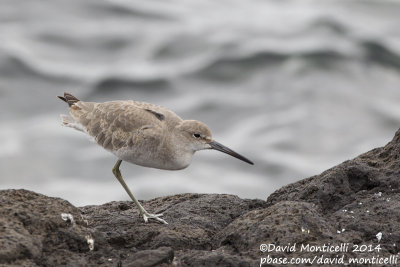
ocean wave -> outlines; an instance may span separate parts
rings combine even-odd
[[[101,93],[110,90],[133,90],[131,89],[140,90],[146,90],[150,89],[154,91],[155,90],[167,90],[170,88],[170,84],[167,79],[162,77],[150,79],[135,79],[131,77],[119,77],[114,76],[110,77],[103,77],[91,86],[96,92]]]
[[[368,40],[360,43],[360,45],[364,48],[366,61],[367,60],[373,64],[378,63],[385,66],[396,69],[396,70],[400,70],[400,55],[391,50],[386,46],[382,43],[379,42],[375,40]]]
[[[58,70],[54,70],[51,66],[46,66],[45,64],[41,64],[40,60],[38,60],[34,57],[22,53],[6,51],[2,53],[0,52],[0,74],[7,78],[18,77],[22,76],[26,78],[29,77],[43,80],[64,82],[67,81],[74,81],[75,77],[67,75],[66,73],[63,73]]]
[[[325,66],[329,66],[335,64],[337,61],[346,60],[348,56],[338,51],[332,50],[319,50],[311,51],[288,53],[282,53],[271,51],[264,51],[253,53],[239,57],[223,57],[215,59],[214,61],[198,70],[196,74],[209,79],[228,80],[233,80],[242,79],[244,75],[254,72],[255,70],[270,67],[275,67],[287,60],[294,58],[298,59],[318,67]]]
[[[91,36],[91,38],[83,38],[76,33],[74,35],[70,34],[68,35],[54,31],[46,31],[44,32],[40,32],[34,35],[34,39],[41,43],[46,44],[46,47],[52,46],[53,48],[56,47],[60,50],[63,48],[70,49],[86,49],[102,51],[115,50],[120,50],[129,47],[131,42],[130,37],[117,35],[117,34],[110,36],[99,35],[95,36]],[[80,35],[85,35],[85,33],[81,33]]]
[[[145,8],[146,5],[140,5],[142,6],[137,5],[129,4],[129,2],[115,1],[107,1],[105,2],[95,2],[95,4],[90,5],[90,12],[94,12],[96,14],[104,16],[117,16],[120,18],[125,16],[131,18],[135,18],[144,19],[152,21],[174,21],[177,19],[171,15],[165,13],[166,12],[155,9]]]
[[[349,28],[343,23],[333,18],[329,17],[319,17],[311,22],[309,26],[307,28],[308,31],[312,31],[320,29],[328,30],[331,33],[333,33],[337,35],[347,35],[349,32]]]

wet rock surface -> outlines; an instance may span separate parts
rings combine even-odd
[[[108,203],[98,206],[75,207],[65,200],[49,197],[26,190],[0,190],[0,266],[212,266],[259,266],[261,258],[270,258],[263,266],[277,265],[271,259],[276,257],[301,258],[339,258],[343,256],[345,261],[352,257],[364,258],[381,257],[399,257],[400,237],[400,132],[397,132],[393,140],[384,147],[375,149],[317,175],[286,186],[271,194],[266,201],[242,199],[232,195],[204,194],[185,194],[163,197],[144,202],[144,208],[154,213],[163,213],[169,225],[163,225],[153,221],[144,223],[133,203],[126,201]],[[301,251],[301,246],[317,247],[325,244],[335,246],[348,243],[349,250],[344,252]],[[260,252],[260,244],[274,244],[276,249],[269,252]],[[276,248],[295,245],[295,251],[280,251]],[[368,247],[368,251],[352,251],[364,245]],[[315,262],[311,265],[320,265]]]

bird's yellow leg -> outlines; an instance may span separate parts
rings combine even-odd
[[[112,170],[113,173],[117,179],[121,184],[132,200],[136,205],[139,210],[140,213],[143,217],[146,223],[150,217],[151,218],[156,219],[156,220],[165,224],[169,224],[164,220],[158,217],[162,216],[162,214],[151,214],[146,211],[136,198],[135,198],[123,179],[119,168],[122,162],[122,160],[118,160],[114,166]]]

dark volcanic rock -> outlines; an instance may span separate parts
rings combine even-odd
[[[249,263],[252,259],[245,259],[223,251],[211,252],[219,246],[215,236],[235,219],[250,210],[266,207],[267,203],[261,200],[244,200],[232,195],[209,195],[187,194],[155,199],[144,203],[145,208],[157,213],[163,212],[170,225],[164,225],[154,222],[144,223],[132,202],[113,202],[98,206],[89,206],[78,209],[63,199],[52,198],[26,190],[0,190],[0,200],[2,204],[0,208],[0,264],[23,266],[102,266],[168,266],[173,263],[178,266],[185,265],[197,266],[199,261],[209,265],[210,261],[214,265],[241,261]],[[71,214],[74,220],[63,220],[62,214]],[[90,249],[89,240],[93,240],[94,244],[93,250]],[[198,258],[195,262],[192,258]]]
[[[231,195],[184,194],[159,198],[144,202],[145,208],[154,213],[162,213],[170,225],[162,225],[154,221],[144,224],[132,202],[113,202],[98,206],[75,207],[66,201],[23,190],[0,190],[0,265],[9,266],[217,266],[259,266],[261,258],[270,258],[263,266],[278,265],[270,259],[274,257],[300,258],[329,257],[339,259],[342,255],[346,261],[351,257],[365,258],[380,257],[399,257],[400,237],[400,158],[400,131],[386,147],[375,149],[313,177],[286,186],[273,193],[266,201],[241,199]],[[325,244],[335,246],[348,243],[349,251],[331,252],[300,251],[301,246],[321,246]],[[272,244],[276,246],[295,246],[295,251],[283,251],[275,250],[264,253],[260,251],[260,244]],[[372,251],[353,251],[354,247],[368,246]],[[313,266],[322,264],[314,261]],[[380,251],[374,249],[380,244]]]

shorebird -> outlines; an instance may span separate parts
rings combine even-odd
[[[194,120],[183,120],[173,112],[161,106],[137,101],[110,101],[102,103],[80,101],[79,99],[68,93],[64,93],[64,96],[57,96],[69,105],[69,115],[61,115],[62,125],[76,129],[87,134],[101,146],[115,155],[118,159],[112,170],[113,173],[137,207],[145,222],[149,219],[154,219],[162,223],[167,224],[165,220],[161,218],[162,214],[149,214],[134,196],[123,179],[119,168],[123,161],[146,167],[169,170],[178,170],[183,169],[190,165],[193,156],[196,151],[207,149],[212,149],[220,151],[253,165],[253,162],[223,145],[213,140],[210,129],[202,122]]]

